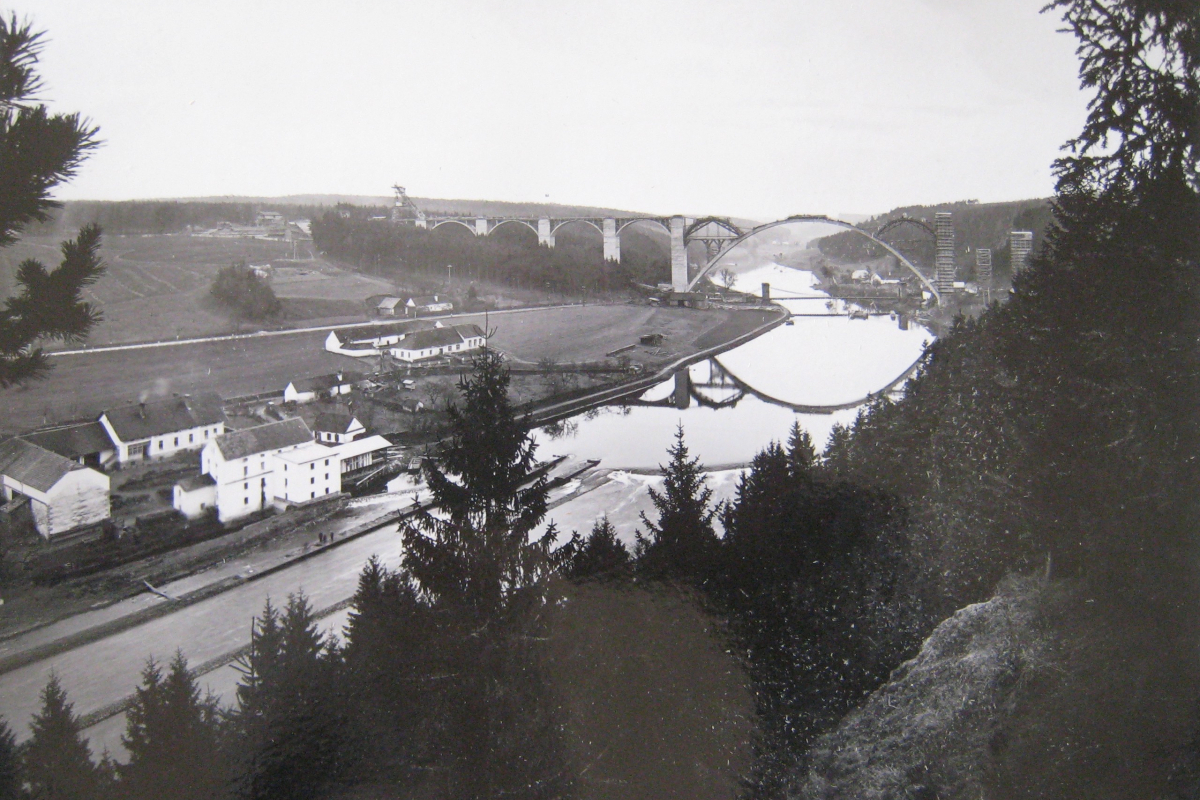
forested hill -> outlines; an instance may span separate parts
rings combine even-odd
[[[280,197],[243,197],[235,196],[117,201],[69,201],[47,222],[37,228],[39,232],[69,232],[91,222],[100,224],[107,233],[117,234],[176,233],[189,227],[214,227],[219,223],[252,224],[258,211],[270,210],[282,213],[292,220],[316,218],[327,209],[343,204],[369,209],[380,215],[390,213],[392,197],[324,194],[306,194]],[[430,215],[453,214],[490,216],[565,217],[640,216],[645,213],[593,207],[543,203],[525,203],[485,200],[413,198],[420,208]]]
[[[959,263],[973,263],[975,249],[991,247],[997,267],[1008,266],[1008,235],[1011,230],[1033,230],[1035,250],[1040,247],[1044,233],[1052,218],[1050,199],[1041,198],[1027,200],[997,203],[958,202],[927,206],[911,206],[899,207],[861,223],[861,229],[874,233],[893,220],[907,217],[924,222],[932,228],[936,212],[947,211],[953,214],[956,257]],[[817,246],[827,257],[844,262],[856,262],[884,255],[871,241],[850,231],[846,231],[817,240]],[[925,254],[932,264],[933,247],[928,235],[910,226],[901,226],[884,236],[887,241],[913,245],[919,258]]]

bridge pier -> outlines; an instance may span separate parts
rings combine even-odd
[[[669,219],[672,289],[676,292],[686,292],[689,284],[685,235],[686,225],[686,218],[677,215]]]
[[[684,410],[690,407],[690,377],[688,368],[685,367],[675,371],[674,376],[674,391],[673,395],[674,407],[679,410]]]
[[[603,256],[606,261],[620,261],[620,243],[619,234],[617,228],[616,220],[612,218],[605,218],[602,223],[603,227]]]
[[[555,238],[553,232],[551,220],[548,218],[538,218],[537,225],[538,245],[544,244],[551,248],[555,247]]]
[[[474,222],[474,228],[476,236],[487,236],[489,232],[489,221],[485,218],[477,218]]]

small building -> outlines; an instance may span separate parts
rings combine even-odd
[[[60,427],[24,434],[23,439],[86,466],[103,470],[115,464],[117,453],[116,446],[112,441],[103,425],[99,421]]]
[[[110,518],[110,478],[103,473],[20,438],[12,438],[0,443],[0,483],[5,501],[10,507],[22,498],[28,498],[36,530],[47,540]]]
[[[173,488],[173,507],[189,519],[195,519],[217,508],[216,480],[210,475],[203,474],[179,481]]]
[[[314,422],[313,431],[318,442],[326,444],[341,444],[349,442],[366,433],[365,427],[351,414],[342,412],[323,412],[318,414]]]
[[[370,469],[377,466],[382,466],[386,461],[387,450],[392,446],[390,442],[382,436],[375,435],[332,446],[339,460],[341,474],[346,475]]]
[[[399,313],[398,308],[402,311],[405,307],[404,302],[400,297],[384,296],[376,306],[376,313],[380,316],[395,316]]]
[[[392,356],[399,360],[410,362],[446,355],[467,353],[481,348],[485,345],[485,335],[478,326],[473,324],[441,328],[423,331],[405,336],[399,343],[389,349]]]
[[[142,403],[106,410],[98,420],[115,446],[117,464],[122,465],[127,463],[168,457],[178,452],[199,449],[214,438],[224,433],[226,421],[221,398],[212,392],[191,396],[186,395],[156,402]]]
[[[871,273],[866,269],[859,269],[851,271],[851,281],[862,283],[867,282],[871,279]]]
[[[275,486],[274,503],[284,506],[303,503],[341,492],[341,473],[339,460],[334,449],[314,441],[300,446],[280,451],[273,456],[275,471]]]
[[[225,522],[262,510],[273,503],[276,496],[276,467],[274,456],[314,443],[312,433],[302,419],[294,418],[227,433],[212,440],[201,450],[201,472],[212,477],[215,484],[215,501],[220,521]]]
[[[382,325],[365,327],[338,331],[332,331],[327,335],[324,346],[327,351],[358,358],[379,355],[390,345],[394,345],[410,333],[442,327],[442,322],[411,321],[395,325]]]
[[[361,373],[347,371],[295,380],[289,383],[284,390],[282,399],[286,402],[307,403],[319,398],[331,398],[349,394],[357,383],[366,377]]]
[[[453,303],[448,300],[437,295],[409,297],[405,303],[406,316],[414,317],[436,313],[449,312],[453,310]]]

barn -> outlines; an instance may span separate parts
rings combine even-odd
[[[108,519],[110,515],[110,478],[103,473],[20,438],[12,438],[0,443],[0,482],[7,508],[29,501],[36,529],[47,540]]]

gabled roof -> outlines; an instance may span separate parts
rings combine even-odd
[[[393,309],[402,302],[401,298],[388,296],[381,299],[376,308],[385,309]]]
[[[418,332],[407,336],[393,347],[396,349],[414,351],[460,343],[464,339],[455,328],[444,328]]]
[[[224,434],[212,440],[216,448],[227,461],[260,453],[312,442],[313,438],[311,431],[301,418],[293,418]]]
[[[328,412],[321,412],[316,416],[313,427],[313,431],[318,431],[341,434],[347,433],[357,421],[350,413]]]
[[[103,414],[119,438],[126,443],[168,433],[225,422],[222,399],[216,393],[203,393],[198,395],[176,397],[161,401],[125,406],[107,410]]]
[[[68,473],[85,467],[72,460],[30,442],[15,437],[0,443],[0,474],[32,487],[40,492],[47,492]]]
[[[354,342],[372,342],[383,337],[400,335],[430,328],[434,324],[424,320],[408,320],[410,321],[381,325],[375,325],[344,329],[335,332],[341,341]]]
[[[96,454],[116,448],[105,429],[98,421],[24,434],[23,439],[65,457],[73,459]]]
[[[374,435],[345,443],[330,445],[331,449],[343,460],[370,452],[386,449],[392,447],[391,442],[379,435]]]
[[[409,298],[406,305],[411,306],[425,306],[433,304],[443,303],[448,301],[439,300],[439,295],[429,295],[427,296],[414,296]]]
[[[464,324],[454,326],[454,330],[458,332],[463,338],[477,337],[481,338],[485,337],[484,331],[476,324]]]
[[[356,383],[366,378],[363,373],[352,371],[344,371],[344,372],[299,379],[292,381],[291,385],[299,392],[328,390],[334,387]]]
[[[184,492],[190,492],[217,485],[215,480],[210,474],[202,474],[197,476],[192,476],[179,481],[178,485]]]

